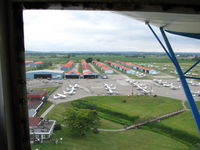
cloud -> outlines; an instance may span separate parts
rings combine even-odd
[[[125,16],[120,15],[112,12],[104,11],[80,11],[46,10],[24,10],[24,23],[25,45],[26,50],[39,51],[70,51],[74,50],[81,51],[91,50],[100,51],[149,51],[163,51],[159,45],[155,38],[148,28],[144,23]],[[197,40],[187,38],[183,38],[179,36],[175,36],[170,34],[169,37],[177,51],[194,51],[199,52],[199,41]],[[155,28],[156,32],[158,30]]]

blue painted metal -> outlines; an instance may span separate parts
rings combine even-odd
[[[185,78],[194,79],[200,80],[200,77],[195,77],[185,76]]]
[[[174,32],[166,30],[168,32],[174,34],[183,36],[197,39],[200,39],[200,33],[188,33],[178,32]]]
[[[174,65],[179,76],[181,82],[188,101],[194,118],[196,124],[198,129],[199,134],[200,132],[200,117],[199,112],[194,100],[191,92],[187,83],[186,78],[183,73],[176,57],[173,50],[167,37],[162,27],[161,26],[160,30],[164,40],[168,49],[168,51],[172,59],[172,61]]]
[[[188,70],[184,72],[184,74],[188,73],[191,69],[193,69],[196,65],[200,63],[200,60],[199,60],[191,66]]]
[[[149,28],[152,32],[162,47],[172,62],[172,59],[170,55],[165,47],[161,41],[152,28],[149,24],[149,22],[146,22],[146,24],[147,24]]]
[[[181,68],[176,57],[168,39],[166,35],[164,29],[163,31],[163,27],[160,28],[160,31],[162,35],[164,40],[167,47],[166,49],[165,47],[154,31],[151,27],[147,21],[146,23],[150,29],[153,33],[154,35],[161,45],[174,65],[179,76],[183,88],[188,101],[194,118],[199,134],[200,132],[200,115],[197,107],[194,100],[191,92],[187,83],[186,78],[193,78],[198,79],[195,77],[186,77],[181,69]],[[195,64],[190,67],[187,71],[189,70],[189,71],[196,66],[199,62],[197,61]]]

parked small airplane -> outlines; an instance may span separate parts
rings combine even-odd
[[[180,89],[180,86],[176,86],[172,84],[170,87],[170,89],[175,90]]]
[[[68,92],[64,91],[62,92],[65,94],[67,94],[72,95],[76,93],[76,92],[72,90]]]
[[[62,98],[66,98],[66,95],[65,95],[58,93],[56,94]]]

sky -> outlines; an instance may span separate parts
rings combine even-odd
[[[103,52],[118,51],[127,51],[132,52],[136,51],[147,52],[163,52],[163,50],[149,29],[144,23],[133,19],[126,16],[121,15],[114,12],[104,11],[83,11],[61,10],[24,10],[24,29],[25,45],[25,49],[31,51],[44,51],[42,52],[58,51],[56,52],[63,51],[67,52],[74,51],[93,51],[91,52],[99,51]],[[193,39],[174,35],[168,34],[172,45],[174,48],[175,52],[200,52],[200,40]],[[154,27],[155,31],[159,34],[158,28]]]

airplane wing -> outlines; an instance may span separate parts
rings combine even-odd
[[[188,12],[182,13],[175,13],[157,12],[151,12],[127,11],[126,11],[117,12],[117,13],[123,15],[145,22],[149,22],[149,23],[158,27],[163,27],[165,31],[175,34],[193,38],[200,39],[200,16],[199,14],[191,13],[186,13]]]

